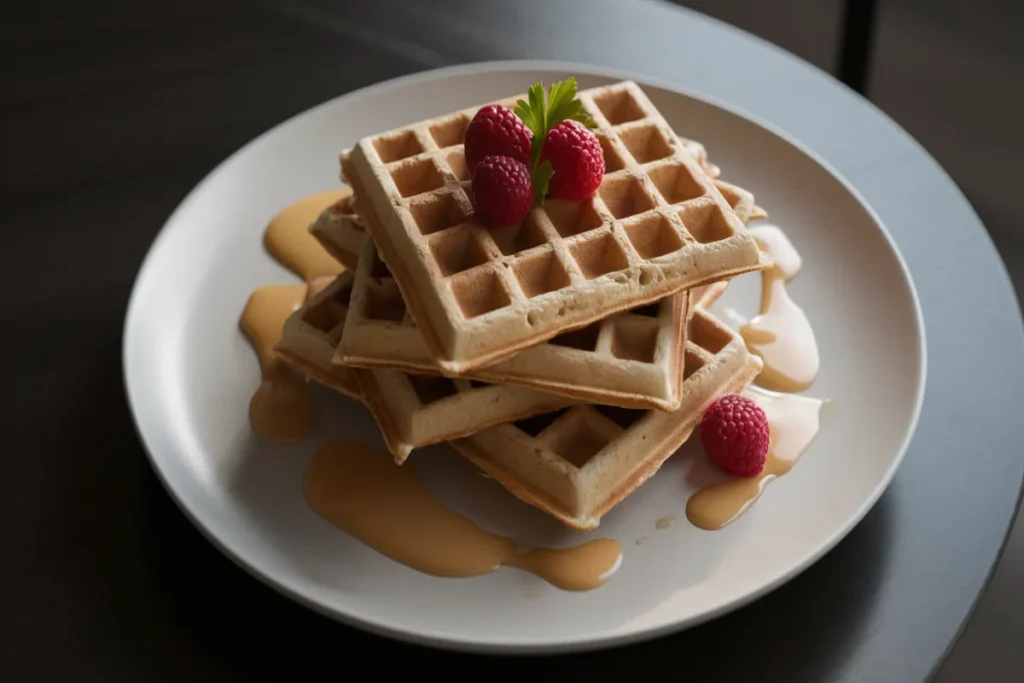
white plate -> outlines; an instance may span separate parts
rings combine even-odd
[[[672,459],[659,474],[605,518],[596,534],[620,539],[625,553],[621,570],[602,588],[584,593],[563,592],[512,568],[474,579],[433,579],[384,558],[314,515],[302,500],[301,476],[316,447],[332,435],[345,435],[383,446],[366,409],[327,391],[318,392],[330,423],[302,445],[285,446],[259,442],[250,432],[246,406],[260,379],[254,353],[236,324],[249,293],[258,286],[297,280],[265,254],[260,237],[269,218],[297,198],[337,186],[337,152],[361,136],[522,90],[537,79],[547,82],[575,73],[583,88],[622,79],[623,73],[563,65],[483,64],[420,74],[358,91],[305,112],[266,133],[229,158],[193,191],[168,221],[144,263],[129,306],[125,335],[125,373],[131,405],[154,467],[185,513],[228,555],[259,578],[311,608],[360,627],[423,643],[487,651],[565,651],[624,643],[698,623],[753,599],[797,574],[839,541],[864,515],[891,480],[915,425],[925,383],[923,324],[909,275],[882,225],[846,183],[793,141],[720,105],[636,78],[677,131],[705,143],[726,179],[751,189],[801,252],[805,266],[789,288],[816,328],[822,361],[821,374],[809,394],[834,400],[818,437],[792,472],[773,484],[749,513],[721,532],[702,532],[686,522],[686,455]],[[438,496],[488,529],[509,534],[526,544],[579,542],[576,537],[504,492],[443,446],[417,452],[410,462]],[[720,304],[754,314],[760,285],[757,275],[738,278]],[[667,515],[679,522],[656,533],[655,521]]]

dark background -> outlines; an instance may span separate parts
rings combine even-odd
[[[246,680],[275,669],[265,656],[301,657],[310,643],[337,652],[343,676],[346,658],[371,666],[367,653],[380,642],[311,616],[301,634],[282,627],[295,622],[298,608],[242,573],[199,535],[164,493],[141,454],[124,401],[119,340],[131,278],[108,262],[140,263],[157,229],[185,194],[224,157],[276,122],[349,90],[418,69],[477,59],[472,36],[442,52],[405,39],[430,17],[429,2],[378,0],[369,3],[202,0],[115,2],[5,3],[0,12],[0,125],[7,331],[0,348],[9,365],[3,381],[8,442],[33,446],[8,458],[40,459],[6,482],[0,512],[19,523],[3,525],[5,576],[32,579],[46,594],[6,581],[0,587],[5,622],[0,662],[16,662],[17,680],[52,680],[57,660],[65,674],[148,679],[200,675]],[[1021,177],[1016,158],[1024,148],[1018,92],[1024,77],[1024,3],[1014,0],[878,0],[866,53],[844,51],[844,3],[839,0],[709,0],[680,3],[770,40],[835,75],[853,76],[865,95],[919,140],[965,191],[1001,251],[1019,292],[1024,284],[1024,209],[1015,186]],[[1008,668],[1018,648],[991,646],[1022,628],[1018,574],[1001,580],[999,641],[974,625],[944,673],[948,680],[983,671],[987,681],[1013,680]],[[838,575],[835,564],[856,555],[864,536],[856,532],[823,562],[833,566],[800,578],[804,583]],[[716,648],[729,641],[730,616],[701,631],[700,644]],[[637,673],[636,663],[624,655],[599,655],[607,670]],[[47,465],[46,453],[78,453],[71,472]],[[349,59],[352,44],[359,45],[366,66],[338,73],[337,62]],[[394,14],[395,32],[385,36],[367,27]],[[102,225],[127,215],[138,230],[104,230]],[[462,666],[489,675],[489,660],[469,659]],[[824,585],[821,630],[833,617]],[[425,657],[442,671],[452,661],[439,654]],[[253,611],[252,623],[239,630],[237,614]],[[788,586],[766,599],[783,606]],[[562,665],[543,670],[550,675],[573,675]],[[72,645],[89,632],[95,634],[87,648]],[[56,283],[66,292],[56,303],[50,294]],[[525,57],[506,44],[507,57]]]

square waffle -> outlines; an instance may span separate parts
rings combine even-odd
[[[679,294],[653,305],[620,314],[530,348],[497,363],[462,374],[463,378],[498,384],[518,384],[591,402],[635,408],[677,409],[681,400],[683,323]],[[387,282],[391,275],[370,245],[361,256],[366,263],[361,272],[358,265],[347,267],[356,272],[350,315],[334,362],[363,367],[378,367],[435,375],[439,372],[395,285]],[[341,214],[331,208],[310,228],[313,234],[330,254],[346,265],[353,262],[352,249],[369,241],[355,213]],[[755,203],[751,192],[717,179],[716,184],[744,221],[766,215]],[[688,148],[705,164],[707,159],[700,144],[688,141]]]
[[[332,363],[336,345],[343,334],[352,287],[353,275],[345,271],[291,315],[287,320],[276,352],[291,367],[305,375],[348,396],[362,399],[370,409],[390,450],[400,465],[414,448],[462,437],[484,428],[561,408],[574,403],[571,399],[525,388],[484,384],[467,380],[422,376],[387,370],[370,370],[350,368]]]
[[[686,351],[683,405],[675,412],[633,410],[597,405],[580,405],[514,423],[500,425],[452,442],[451,446],[519,498],[553,516],[572,529],[587,531],[598,527],[602,516],[638,488],[688,439],[712,401],[722,395],[742,391],[762,369],[761,360],[749,353],[740,336],[698,305],[690,319]]]
[[[634,82],[583,91],[578,97],[597,123],[596,134],[604,149],[607,172],[595,197],[582,203],[547,200],[516,227],[490,231],[474,220],[462,140],[475,108],[362,139],[341,158],[343,176],[359,198],[359,215],[387,263],[437,365],[447,374],[457,374],[493,363],[557,335],[687,289],[765,267],[767,263],[735,211]]]
[[[507,359],[458,375],[463,379],[527,387],[591,402],[640,408],[677,409],[682,399],[683,343],[685,330],[685,292],[665,298],[659,302],[602,320],[526,349]],[[441,374],[408,310],[396,283],[371,240],[366,243],[354,275],[353,291],[344,333],[335,356],[335,364],[394,369],[432,375]]]

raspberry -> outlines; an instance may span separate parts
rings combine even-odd
[[[574,120],[565,120],[550,130],[545,140],[540,160],[550,162],[554,173],[548,189],[548,196],[573,201],[582,201],[590,197],[598,188],[605,172],[605,167],[601,145],[593,133],[582,124]]]
[[[766,462],[770,438],[770,431],[767,417],[762,408],[750,399],[740,395],[726,395],[713,402],[704,414],[700,427],[701,441],[709,457],[727,472],[742,476],[752,476],[760,473]]]
[[[471,184],[476,214],[481,223],[495,227],[510,226],[523,220],[531,208],[534,198],[530,171],[526,164],[508,156],[487,156],[480,161],[473,175]]]
[[[499,105],[490,105],[480,109],[475,115],[466,129],[465,138],[465,158],[471,174],[485,156],[507,156],[529,165],[532,135],[525,124],[509,108]]]

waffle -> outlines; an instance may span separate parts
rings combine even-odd
[[[287,364],[300,373],[349,397],[361,400],[362,396],[356,370],[331,363],[335,348],[342,334],[353,277],[352,273],[345,271],[327,285],[309,296],[304,304],[286,319],[283,329],[281,339],[275,349],[276,354]]]
[[[575,403],[571,399],[525,388],[484,384],[468,380],[421,376],[394,371],[355,369],[331,363],[335,348],[343,333],[352,287],[353,274],[345,272],[309,300],[288,318],[276,352],[288,365],[305,375],[348,396],[363,400],[371,411],[390,450],[400,465],[414,448],[462,437],[491,426],[562,408]]]
[[[355,200],[350,190],[346,195],[322,211],[310,227],[310,231],[333,257],[349,270],[355,270],[362,245],[367,239],[365,232],[358,218],[355,207]]]
[[[760,360],[748,353],[742,339],[704,310],[723,292],[728,282],[720,282],[692,291],[693,308],[686,345],[685,403],[674,413],[582,405],[559,410],[557,405],[545,407],[540,415],[490,427],[452,442],[455,449],[522,499],[542,509],[572,528],[589,531],[599,525],[600,517],[644,482],[688,438],[710,401],[722,394],[740,391],[760,370]],[[463,414],[474,405],[488,405],[485,391],[509,389],[498,386],[479,387],[469,381],[438,378],[422,383],[423,378],[392,371],[368,371],[333,365],[333,345],[343,332],[353,276],[344,272],[289,317],[276,352],[294,369],[353,398],[363,398],[371,409],[399,465],[403,462],[417,439],[430,443],[447,439],[437,433],[457,422],[466,427],[474,417]],[[407,425],[407,432],[397,432],[394,425]],[[498,391],[490,397],[502,400]],[[435,381],[450,383],[439,387]]]
[[[456,450],[522,500],[550,514],[572,529],[587,531],[597,527],[602,517],[657,471],[663,462],[689,438],[708,406],[718,396],[741,391],[760,371],[763,363],[748,351],[740,336],[701,307],[696,308],[690,318],[686,351],[683,405],[675,412],[630,410],[597,405],[581,405],[510,424],[499,425],[451,443]]]
[[[681,400],[685,292],[665,298],[656,304],[617,315],[524,350],[506,360],[459,375],[463,379],[528,387],[585,401],[640,408],[677,409]],[[382,262],[372,241],[366,243],[356,268],[351,307],[334,363],[364,367],[388,368],[433,375],[440,374],[388,268]]]
[[[621,314],[522,351],[500,362],[462,374],[463,378],[498,384],[512,384],[534,388],[590,402],[634,408],[678,409],[681,399],[683,322],[679,294],[654,305]],[[361,240],[364,244],[362,275],[357,264],[352,308],[335,362],[353,366],[387,368],[426,374],[440,374],[389,273],[358,224],[358,215],[347,215],[344,220],[331,221],[332,230],[322,229],[328,222],[320,220],[311,230],[326,250],[340,260],[344,253],[347,263],[352,257],[345,252]],[[721,182],[730,192],[722,195],[744,208],[742,217],[766,215],[754,206],[753,195],[744,189]]]
[[[491,232],[477,223],[473,216],[466,165],[461,142],[475,108],[362,139],[341,157],[342,175],[359,198],[361,219],[387,263],[436,364],[447,374],[458,374],[493,363],[560,334],[687,289],[765,267],[767,263],[738,216],[692,154],[682,144],[635,83],[627,82],[579,93],[579,99],[599,124],[595,131],[605,151],[606,175],[594,198],[582,203],[549,200],[533,209],[521,225]]]

